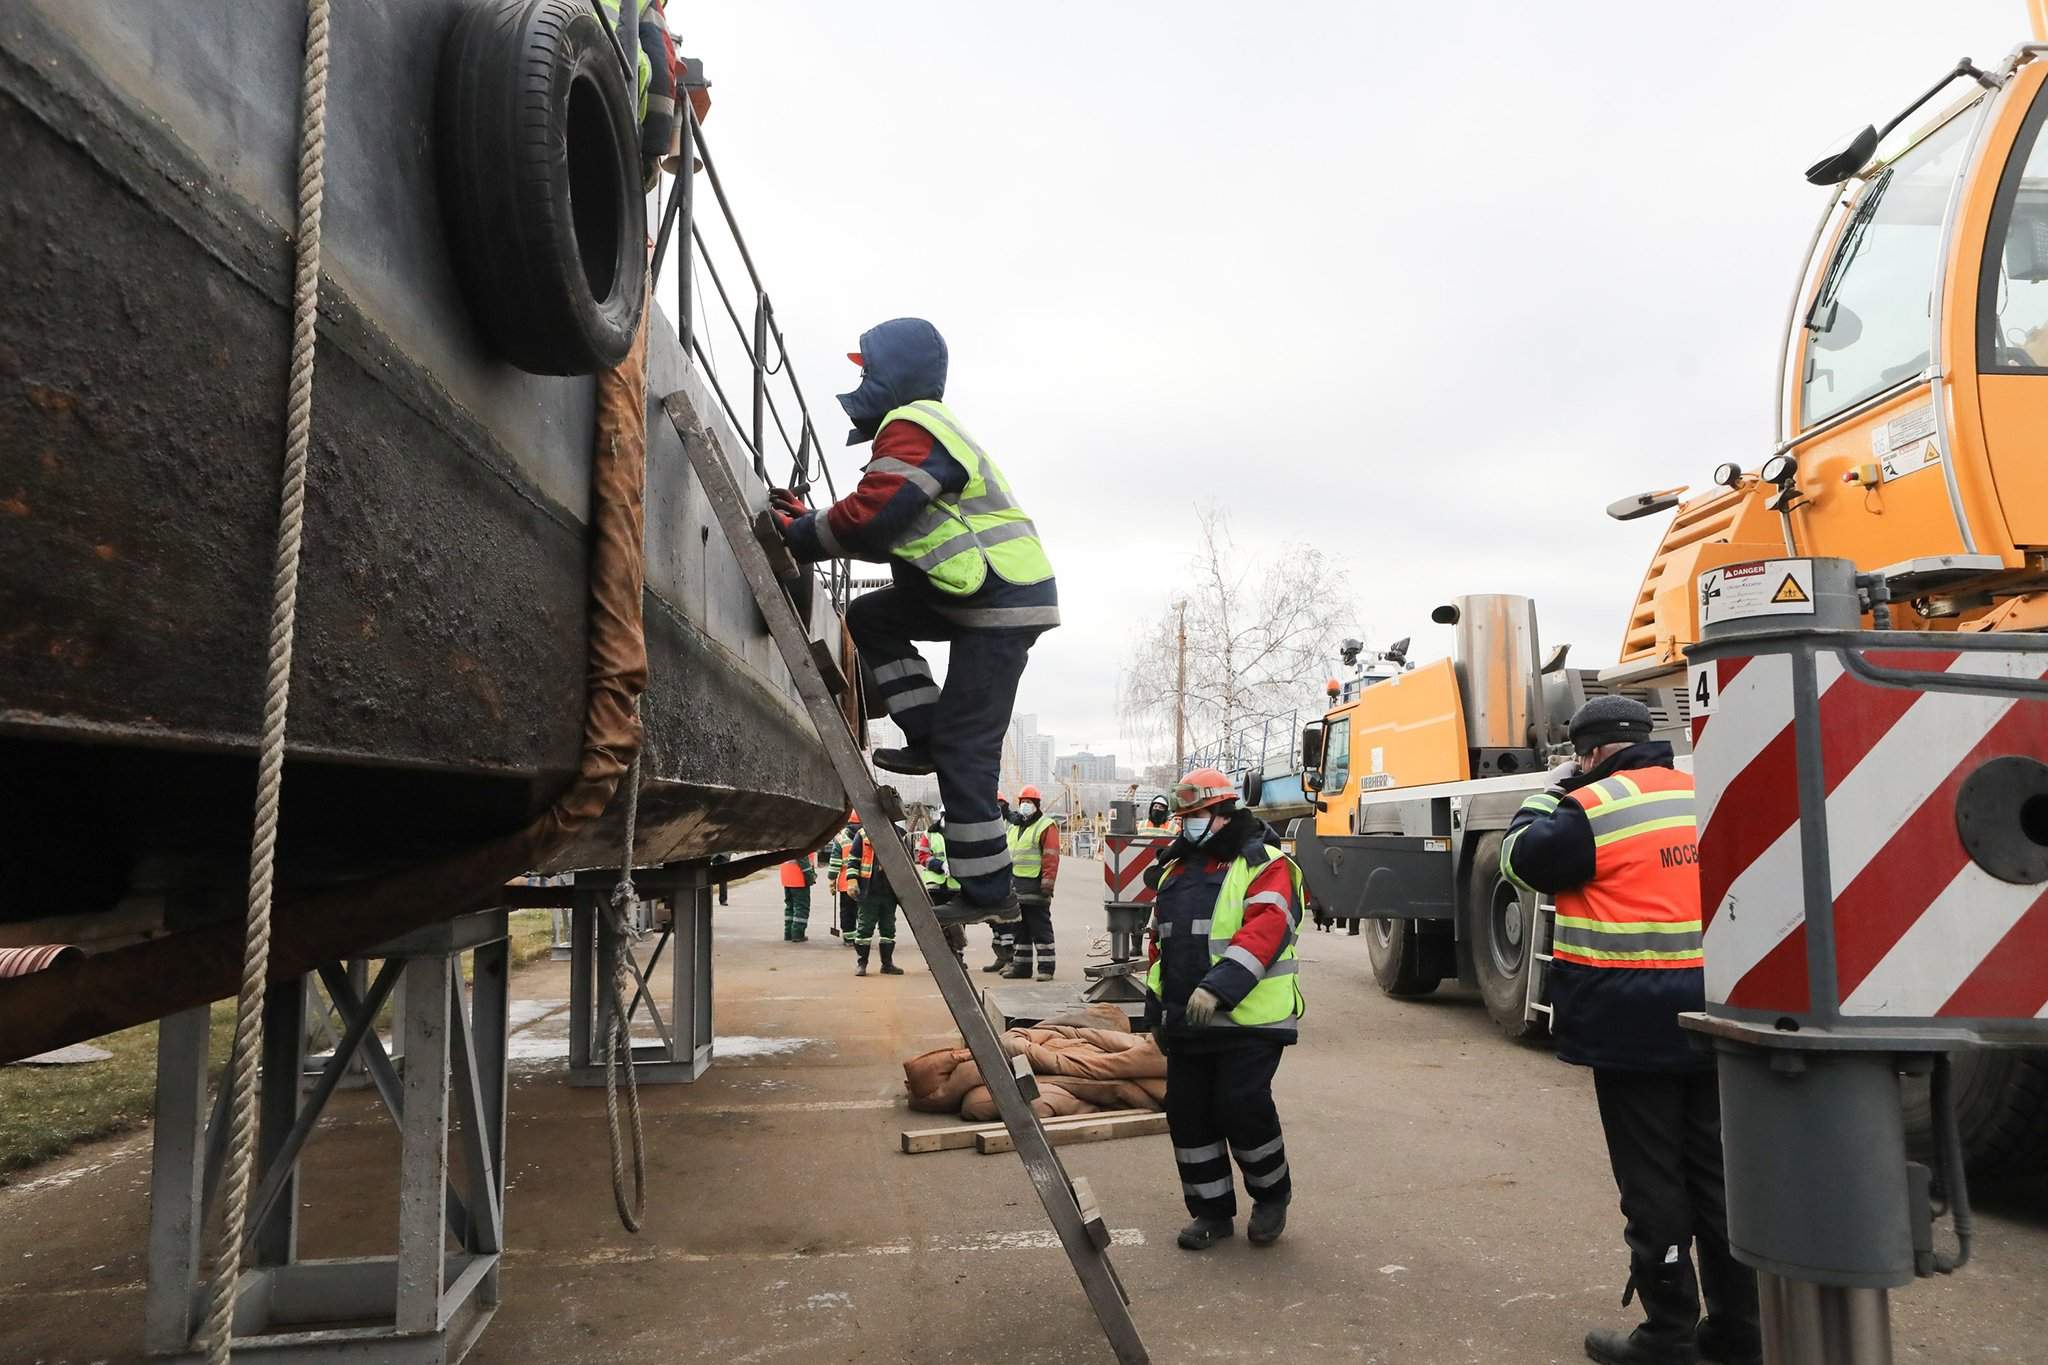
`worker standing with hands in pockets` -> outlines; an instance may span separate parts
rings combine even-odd
[[[1147,1023],[1168,1060],[1166,1112],[1185,1203],[1194,1220],[1178,1233],[1178,1246],[1199,1252],[1232,1235],[1237,1200],[1230,1166],[1234,1156],[1253,1204],[1246,1234],[1254,1246],[1269,1246],[1281,1236],[1293,1187],[1271,1085],[1285,1047],[1295,1041],[1303,1008],[1295,946],[1304,902],[1301,871],[1278,846],[1266,843],[1266,823],[1242,806],[1230,779],[1214,768],[1197,768],[1173,792],[1174,813],[1181,817],[1181,834],[1144,876],[1156,893],[1146,1007]]]
[[[1584,703],[1568,722],[1576,759],[1551,770],[1549,788],[1527,798],[1511,823],[1500,857],[1502,874],[1518,886],[1554,896],[1556,912],[1550,980],[1553,1031],[1560,1060],[1592,1068],[1599,1111],[1624,1215],[1631,1269],[1622,1304],[1639,1295],[1647,1320],[1630,1332],[1596,1328],[1584,1338],[1586,1355],[1606,1365],[1762,1365],[1756,1274],[1733,1257],[1727,1236],[1718,1085],[1713,1054],[1688,1040],[1677,1017],[1704,1008],[1703,953],[1693,779],[1675,768],[1671,745],[1654,739],[1648,706],[1628,696],[1603,696]]]

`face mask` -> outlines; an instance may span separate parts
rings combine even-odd
[[[1198,844],[1206,838],[1212,826],[1212,816],[1204,814],[1185,816],[1182,821],[1182,833],[1184,838],[1191,843]]]
[[[1038,804],[1031,802],[1023,802],[1017,808],[1019,817],[1027,822],[1034,818],[1038,812]]]

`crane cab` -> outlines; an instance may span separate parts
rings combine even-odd
[[[1681,503],[1645,579],[1626,633],[1618,673],[1643,676],[1681,665],[1681,649],[1698,638],[1697,576],[1720,565],[1783,555],[1833,555],[1886,575],[1903,626],[2008,629],[2048,627],[2048,176],[2048,46],[2027,45],[1990,73],[1962,64],[1934,89],[1953,101],[1880,158],[1863,160],[1877,140],[1870,128],[1808,177],[1837,180],[1799,276],[1783,340],[1777,445],[1751,469],[1731,462],[1716,473],[1716,491]]]

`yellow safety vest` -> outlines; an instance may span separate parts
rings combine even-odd
[[[651,61],[645,50],[639,46],[638,33],[629,35],[618,31],[622,19],[621,0],[599,0],[622,45],[628,41],[633,42],[637,56],[636,88],[637,110],[636,122],[645,119],[652,72]],[[644,0],[637,12],[644,14],[647,7]]]
[[[1007,481],[982,449],[964,431],[945,405],[935,400],[921,400],[885,413],[881,425],[905,420],[929,432],[968,473],[968,482],[956,498],[938,493],[892,548],[891,556],[923,571],[937,589],[951,596],[970,596],[982,587],[991,568],[1004,582],[1026,586],[1050,579],[1054,573],[1031,520],[1013,499]],[[913,466],[884,457],[871,462],[868,468],[902,474],[916,482],[919,475],[930,485],[930,476]]]
[[[1215,1025],[1290,1029],[1306,1007],[1298,982],[1297,934],[1291,934],[1281,952],[1254,987],[1232,1010],[1215,1014]],[[1243,922],[1246,892],[1255,874],[1248,860],[1238,857],[1228,871],[1211,912],[1208,929],[1211,965],[1221,960]],[[1277,846],[1265,846],[1269,859],[1284,859],[1289,867],[1295,905],[1305,905],[1303,878],[1300,868]],[[1147,986],[1155,998],[1162,998],[1163,961],[1155,956],[1148,973]],[[1169,865],[1157,888],[1163,896],[1167,884],[1182,869],[1179,861]]]
[[[942,873],[933,871],[928,867],[920,867],[920,877],[928,888],[946,888],[956,890],[960,889],[960,883],[951,875],[949,863],[948,870]],[[931,831],[928,835],[929,856],[946,862],[946,845],[943,832]]]
[[[1012,825],[1006,836],[1010,851],[1013,877],[1036,878],[1042,875],[1042,836],[1047,826],[1053,823],[1050,817],[1042,813],[1028,825]]]

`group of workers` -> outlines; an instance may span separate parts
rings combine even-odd
[[[1729,1251],[1714,1058],[1681,1033],[1678,1015],[1703,1008],[1702,942],[1692,781],[1653,734],[1647,707],[1613,695],[1587,702],[1568,725],[1574,754],[1516,814],[1500,852],[1502,874],[1522,889],[1555,898],[1551,1020],[1562,1060],[1591,1067],[1630,1257],[1623,1306],[1640,1296],[1646,1320],[1630,1332],[1589,1331],[1585,1354],[1607,1365],[1756,1365],[1762,1360],[1755,1275]],[[870,329],[850,358],[863,369],[859,387],[839,398],[854,427],[848,443],[874,443],[858,487],[827,509],[810,510],[799,491],[774,490],[770,507],[790,549],[802,562],[849,556],[890,563],[893,585],[853,599],[846,617],[870,685],[906,737],[903,746],[874,752],[877,767],[906,774],[936,773],[947,818],[921,861],[956,955],[965,923],[995,923],[997,971],[1010,978],[1055,976],[1050,902],[1059,865],[1058,831],[1029,786],[1012,813],[998,791],[1001,745],[1031,643],[1059,620],[1052,564],[1007,481],[943,401],[948,349],[930,322],[900,318]],[[1238,1207],[1233,1165],[1249,1196],[1248,1241],[1269,1246],[1283,1233],[1293,1186],[1272,1084],[1305,1009],[1296,948],[1306,904],[1301,870],[1220,770],[1199,767],[1148,809],[1145,832],[1173,836],[1145,877],[1156,893],[1147,976],[1147,1025],[1167,1059],[1167,1116],[1188,1222],[1177,1244],[1199,1252],[1232,1235]],[[880,942],[884,973],[893,973],[894,905],[856,818],[833,844],[832,873],[841,933],[852,941],[864,976],[870,941]],[[795,895],[810,877],[800,862],[785,869],[787,938],[804,938]],[[943,686],[913,643],[933,639],[952,646]]]

